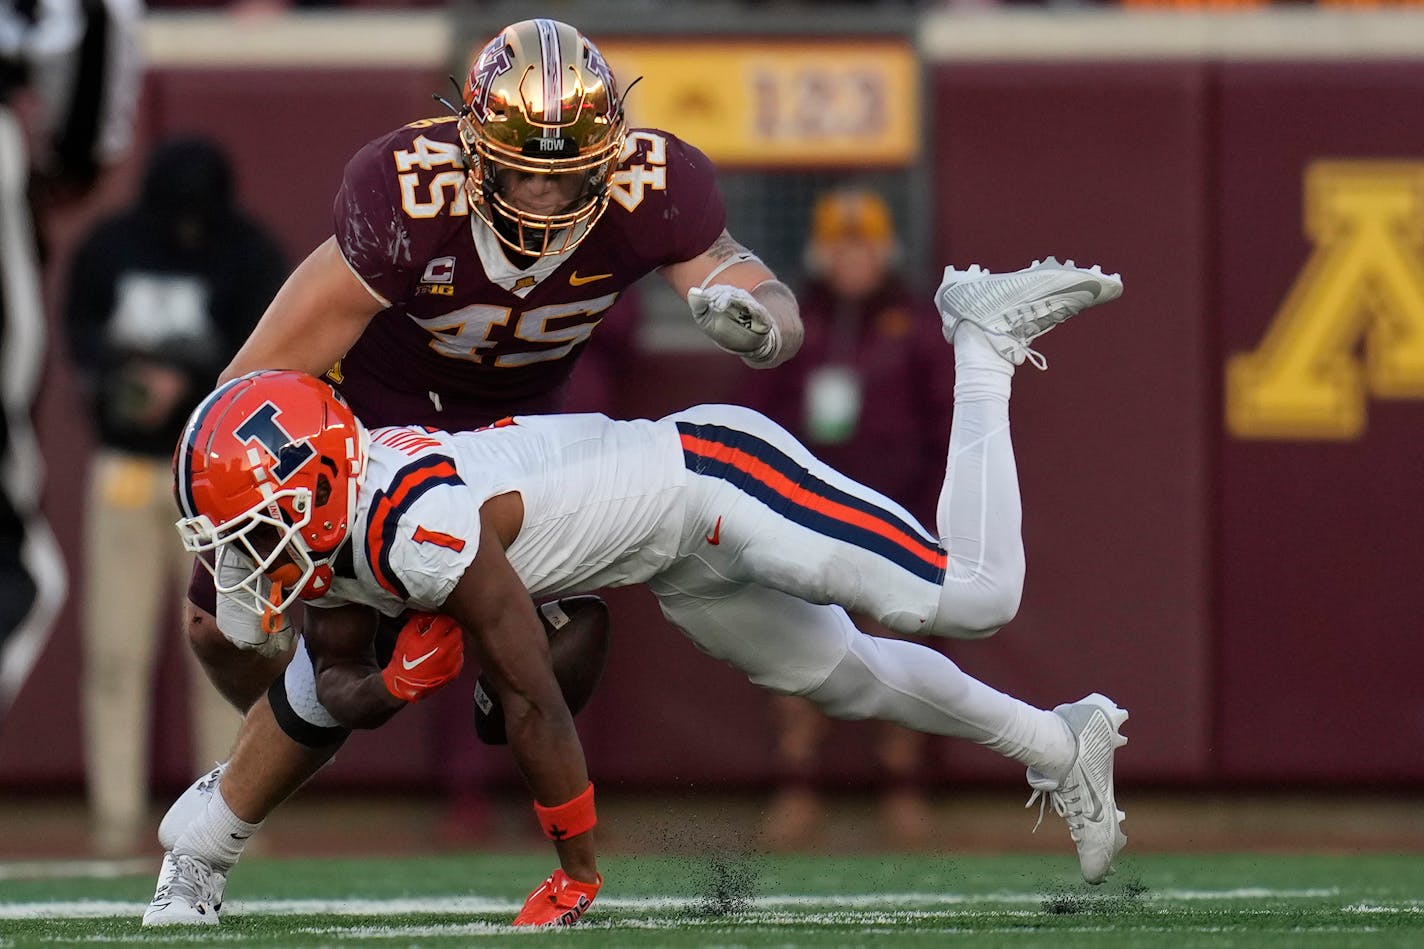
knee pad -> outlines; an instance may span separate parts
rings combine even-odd
[[[979,639],[991,636],[1014,618],[1020,605],[1023,582],[993,585],[977,582],[959,584],[946,580],[941,596],[938,610],[930,629],[925,631],[938,635],[964,639]]]
[[[316,694],[314,670],[304,645],[300,643],[284,673],[274,680],[268,691],[269,702],[278,725],[293,741],[310,748],[323,748],[343,742],[350,733],[350,729],[344,727],[321,704]]]

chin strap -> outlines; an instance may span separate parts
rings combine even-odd
[[[261,629],[269,636],[277,635],[282,629],[283,614],[278,609],[284,598],[284,584],[281,579],[273,578],[270,585],[268,601],[264,607],[261,619]]]
[[[276,635],[283,630],[283,614],[280,608],[292,586],[300,580],[302,572],[294,564],[288,563],[277,568],[268,575],[270,586],[261,618],[261,629],[269,636]],[[333,575],[333,571],[329,564],[319,563],[299,593],[300,598],[306,600],[317,599],[329,592]]]

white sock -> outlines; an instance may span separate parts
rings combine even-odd
[[[922,732],[964,738],[983,745],[1011,759],[1058,779],[1065,775],[1076,757],[1076,741],[1066,722],[1054,713],[1033,707],[968,675],[946,656],[915,643],[856,634],[848,640],[846,655],[823,683],[805,695],[833,717],[852,719],[879,718]]]
[[[1065,777],[1076,756],[1076,740],[1067,723],[1057,714],[1015,700],[1012,709],[995,737],[982,743],[987,747],[1034,770],[1057,779]]]
[[[1008,401],[1011,380],[1016,367],[997,352],[983,331],[972,323],[962,322],[955,328],[954,341],[956,376],[955,392],[956,402],[965,397]]]
[[[181,833],[173,847],[174,852],[197,856],[218,870],[225,872],[238,862],[248,841],[262,827],[262,822],[252,823],[241,820],[232,811],[223,798],[220,787],[212,795],[202,816]]]

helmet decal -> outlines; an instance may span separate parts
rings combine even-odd
[[[541,49],[543,87],[541,94],[543,106],[543,118],[546,126],[543,137],[553,137],[557,134],[554,128],[561,121],[563,101],[562,58],[558,36],[554,21],[546,19],[536,19],[535,23],[538,31]]]
[[[591,42],[585,42],[583,50],[586,61],[587,69],[598,77],[604,87],[611,90],[617,87],[611,69],[597,48]],[[619,111],[623,110],[621,98],[618,104]]]
[[[467,98],[467,104],[475,116],[482,122],[488,121],[491,116],[488,104],[492,83],[496,76],[509,70],[512,65],[510,48],[502,32],[492,40],[477,57],[471,68],[468,79],[469,92]]]
[[[296,440],[276,421],[282,410],[269,401],[264,403],[246,420],[235,429],[235,435],[245,443],[257,442],[277,462],[271,473],[279,484],[285,482],[298,470],[315,456],[316,452],[308,439]]]

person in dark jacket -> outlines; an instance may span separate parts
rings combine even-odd
[[[227,157],[214,143],[195,137],[163,142],[149,158],[138,203],[99,224],[81,245],[72,264],[67,315],[72,353],[84,377],[98,441],[91,475],[84,546],[87,586],[84,601],[84,731],[95,851],[116,856],[134,851],[145,829],[151,702],[158,647],[192,564],[172,531],[171,458],[184,421],[247,336],[287,273],[277,241],[235,205],[233,174]],[[194,664],[190,682],[197,761],[205,768],[226,757],[239,720]]]

